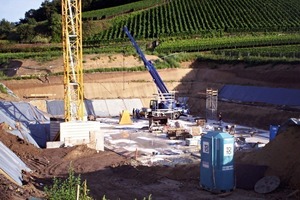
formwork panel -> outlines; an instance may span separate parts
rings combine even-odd
[[[139,99],[125,99],[123,100],[125,105],[127,111],[128,110],[130,112],[134,109],[138,108],[139,109],[143,107],[142,101]]]
[[[122,110],[126,110],[126,107],[124,103],[123,99],[110,99],[106,100],[106,102],[110,117],[111,116],[119,116],[122,111]]]
[[[99,117],[108,117],[109,115],[109,111],[106,104],[106,100],[94,100],[93,99],[92,104],[94,111],[95,115]]]
[[[46,101],[47,108],[47,112],[52,115],[55,116],[64,116],[65,112],[64,114],[64,102],[61,100],[48,100],[50,101]],[[84,115],[87,116],[87,112],[85,106],[84,107]]]

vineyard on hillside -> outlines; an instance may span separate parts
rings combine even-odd
[[[283,57],[287,58],[291,58],[295,59],[296,58],[300,59],[300,45],[288,45],[290,46],[286,46],[286,48],[282,48],[281,46],[261,47],[253,48],[244,48],[234,49],[218,50],[214,51],[214,54],[219,55],[221,55],[229,57],[251,57],[249,56],[256,57],[267,57],[271,58],[272,57],[279,58],[283,58]]]
[[[112,22],[112,26],[108,29],[102,31],[87,40],[87,42],[96,42],[114,40],[123,40],[127,38],[121,29],[126,25],[135,38],[160,38],[174,36],[183,38],[197,35],[202,37],[223,36],[229,33],[231,34],[245,32],[292,32],[300,30],[300,0],[270,0],[266,1],[256,0],[203,0],[199,1],[191,0],[166,0],[165,3],[144,11],[134,12],[125,16],[116,17]]]
[[[104,9],[88,11],[83,13],[82,16],[82,18],[84,21],[89,20],[96,20],[110,18],[114,16],[128,13],[133,12],[139,10],[145,9],[159,5],[165,2],[163,1],[165,0],[148,0],[144,1],[140,1],[127,4],[113,7]]]
[[[164,57],[171,53],[197,53],[197,56],[187,56],[191,59],[199,58],[211,60],[219,60],[232,62],[236,60],[254,63],[261,62],[283,62],[290,63],[299,62],[300,58],[299,48],[300,42],[300,0],[294,0],[142,0],[136,2],[98,10],[83,12],[83,32],[90,33],[83,37],[84,54],[119,53],[126,55],[135,54],[135,50],[124,32],[122,27],[127,26],[129,30],[143,51],[148,54],[154,54]],[[44,62],[59,57],[62,53],[62,48],[60,44],[42,45],[35,44],[27,45],[13,45],[1,44],[0,63],[8,63],[12,59],[23,59],[32,58],[40,62]],[[178,67],[173,61],[163,65],[169,67]]]
[[[266,46],[283,45],[298,44],[300,41],[300,34],[274,35],[268,35],[250,36],[250,35],[235,37],[211,38],[197,38],[181,40],[175,40],[160,44],[156,49],[157,52],[162,53],[184,51],[188,52],[197,51],[203,51],[219,49],[232,49],[238,47],[238,48],[253,47]],[[294,50],[293,48],[289,48],[290,50]]]

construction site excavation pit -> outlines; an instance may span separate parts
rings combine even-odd
[[[94,149],[94,145],[84,144],[69,146],[62,143],[56,148],[45,148],[54,134],[50,136],[50,118],[63,114],[63,98],[62,77],[49,76],[49,83],[43,83],[38,80],[26,80],[2,81],[20,98],[33,94],[50,94],[47,99],[34,98],[2,101],[1,106],[2,131],[0,135],[0,141],[24,162],[25,166],[12,173],[0,173],[0,199],[25,199],[31,197],[45,197],[43,188],[52,184],[54,177],[66,178],[71,164],[76,174],[81,175],[82,180],[87,180],[91,196],[96,199],[101,199],[104,195],[110,199],[143,199],[151,194],[154,199],[217,199],[227,195],[229,199],[299,199],[299,134],[298,121],[299,113],[298,109],[272,105],[235,102],[220,100],[217,107],[222,112],[223,121],[221,125],[218,120],[207,120],[204,125],[197,124],[196,118],[205,116],[205,90],[212,87],[220,90],[226,85],[245,85],[249,84],[268,87],[299,88],[299,81],[290,75],[298,73],[298,68],[290,66],[263,66],[247,68],[242,64],[235,66],[221,65],[214,69],[213,63],[196,62],[192,63],[182,63],[183,68],[158,71],[170,88],[195,94],[188,101],[195,115],[168,121],[168,126],[158,127],[149,131],[149,119],[135,119],[131,114],[132,124],[124,125],[119,124],[121,110],[128,110],[130,114],[133,108],[148,106],[155,90],[148,72],[128,73],[117,72],[112,74],[98,73],[85,75],[86,100],[96,109],[87,109],[87,115],[95,114],[97,124],[103,137],[103,151]],[[214,194],[200,188],[201,135],[213,130],[228,132],[231,125],[235,125],[235,130],[231,133],[235,138],[235,150],[234,158],[237,182],[236,187],[230,194]],[[262,195],[254,191],[255,184],[264,176],[277,176],[281,184],[273,191]],[[179,134],[186,134],[184,138],[176,138],[176,134],[168,137],[167,130],[175,127],[180,129]],[[270,140],[270,125],[280,125],[281,129],[275,137]],[[1,160],[1,170],[12,168],[16,165],[6,160]],[[21,68],[18,73],[30,73],[28,68]],[[10,159],[11,154],[1,151],[1,155]],[[116,60],[122,61],[124,57],[116,55]],[[22,186],[12,179],[21,180]],[[16,126],[16,121],[21,122],[21,126]],[[265,75],[268,71],[273,77]],[[129,58],[138,62],[133,56]],[[17,173],[17,177],[9,176]],[[180,87],[175,89],[181,83]]]

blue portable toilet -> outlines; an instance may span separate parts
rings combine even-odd
[[[234,136],[230,135],[229,133],[217,131],[209,131],[207,134],[202,136],[201,141],[201,151],[200,174],[200,186],[204,189],[213,192],[219,193],[232,191],[235,187],[234,162]]]
[[[270,132],[269,139],[270,141],[274,139],[276,136],[278,132],[280,125],[270,125],[269,132]]]

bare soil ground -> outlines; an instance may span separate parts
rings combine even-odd
[[[178,165],[174,167],[162,166],[154,166],[152,167],[140,166],[131,158],[126,158],[106,149],[104,152],[97,152],[84,146],[77,146],[70,148],[48,149],[39,149],[10,134],[1,131],[0,136],[0,140],[20,157],[32,170],[32,172],[23,174],[24,183],[23,187],[16,186],[2,175],[0,175],[0,199],[14,199],[19,200],[31,197],[36,197],[45,198],[43,187],[51,185],[54,177],[61,178],[66,178],[71,165],[75,172],[81,175],[81,180],[87,180],[88,187],[90,190],[89,194],[95,199],[100,199],[104,196],[109,199],[126,199],[124,200],[142,199],[151,195],[152,199],[176,199],[180,200],[197,199],[219,199],[223,198],[236,200],[243,199],[285,199],[300,186],[299,178],[300,174],[297,167],[300,163],[298,158],[299,148],[298,142],[291,142],[299,139],[299,128],[295,131],[293,130],[284,135],[270,143],[261,152],[241,153],[236,155],[237,162],[242,163],[264,165],[270,166],[265,175],[275,175],[280,177],[282,181],[281,186],[274,192],[267,194],[259,194],[251,190],[235,189],[232,193],[214,194],[204,190],[199,187],[200,173],[200,164],[196,163],[187,165]],[[296,199],[300,196],[297,194],[288,199]],[[285,151],[281,151],[282,145],[286,145]],[[277,162],[286,163],[281,165]],[[288,185],[293,183],[293,187]],[[250,174],[253,172],[246,172]],[[271,155],[275,154],[279,156]]]
[[[109,199],[126,199],[124,200],[142,199],[151,195],[153,199],[184,199],[221,199],[225,196],[229,199],[286,199],[288,195],[294,191],[284,183],[276,191],[269,194],[259,194],[251,190],[235,189],[233,192],[224,194],[213,194],[207,191],[203,190],[199,187],[200,167],[199,163],[184,165],[178,165],[174,167],[162,166],[144,167],[146,166],[137,166],[135,162],[132,158],[126,158],[108,150],[99,153],[84,146],[78,146],[70,148],[48,149],[39,149],[5,132],[0,132],[0,140],[16,153],[33,171],[30,173],[23,173],[24,187],[18,187],[7,180],[4,176],[0,175],[0,199],[15,199],[19,200],[31,197],[45,197],[43,190],[43,186],[49,186],[52,182],[54,177],[63,178],[67,176],[70,165],[74,169],[75,173],[81,175],[81,180],[87,180],[88,187],[90,190],[90,195],[95,199],[100,199],[104,196]],[[278,148],[279,142],[275,146],[271,147],[272,151],[267,151],[259,156],[259,160],[269,158],[264,154],[274,152]],[[239,155],[245,159],[244,163],[259,162],[251,154],[247,157]],[[289,173],[294,176],[293,181],[299,184],[299,172]],[[284,168],[276,166],[282,171],[280,175],[284,178],[288,178],[288,175],[284,174]],[[287,159],[281,156],[281,160],[289,161],[293,158]],[[299,161],[294,161],[293,167],[295,168]],[[269,170],[269,174],[274,175],[274,170]],[[275,167],[277,163],[272,163],[271,167]],[[266,160],[276,160],[270,158]]]
[[[10,182],[6,177],[0,174],[0,199],[26,199],[31,196],[38,197],[44,197],[43,187],[52,183],[53,177],[66,177],[71,164],[76,174],[81,174],[82,180],[87,180],[91,196],[96,199],[101,199],[104,195],[109,199],[143,199],[151,194],[153,199],[215,199],[224,198],[225,194],[219,195],[202,190],[199,186],[200,167],[199,163],[187,165],[179,165],[175,167],[159,166],[150,167],[138,166],[132,158],[126,158],[108,150],[98,153],[84,146],[78,146],[70,148],[50,149],[38,149],[18,138],[8,134],[3,129],[0,133],[0,140],[13,151],[32,169],[32,173],[24,173],[24,187],[19,187]],[[205,115],[205,92],[206,88],[220,89],[224,84],[246,84],[262,86],[294,88],[300,88],[300,81],[298,77],[300,70],[297,65],[269,65],[250,67],[244,64],[232,65],[220,65],[215,63],[191,62],[182,64],[183,68],[175,69],[160,70],[159,73],[170,89],[189,97],[189,104],[192,108],[195,115]],[[296,129],[290,132],[289,138],[283,135],[272,142],[261,153],[257,152],[250,154],[237,154],[236,158],[238,162],[253,164],[269,165],[267,175],[277,175],[284,181],[276,191],[266,195],[256,193],[252,190],[235,189],[232,193],[227,194],[226,199],[286,199],[290,193],[299,188],[299,139],[298,134],[300,129]],[[145,106],[155,91],[155,87],[148,72],[129,73],[119,72],[117,73],[103,73],[85,74],[84,80],[85,84],[85,97],[89,99],[106,98],[140,98],[144,100]],[[296,110],[289,110],[267,105],[245,105],[223,102],[219,102],[219,108],[224,113],[223,117],[225,121],[268,129],[270,124],[282,123],[291,117],[298,117],[300,113]],[[63,99],[63,82],[62,77],[49,76],[50,83],[44,83],[43,74],[40,79],[2,81],[23,101],[33,100],[22,98],[31,94],[51,94],[48,99]],[[85,65],[95,69],[100,66],[109,67],[129,67],[142,64],[135,57],[118,55],[92,56],[85,57]],[[62,71],[62,61],[56,60],[49,63],[37,63],[31,60],[24,60],[17,73],[19,75],[28,75],[33,73],[42,74],[52,72]],[[298,198],[297,193],[292,199]],[[284,147],[285,151],[279,151]]]

